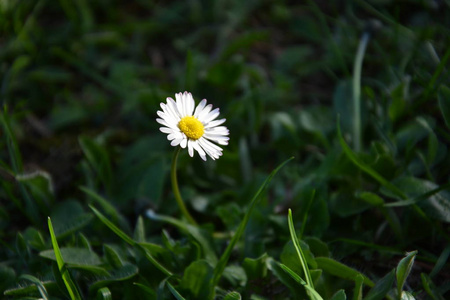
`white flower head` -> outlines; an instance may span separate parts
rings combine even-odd
[[[215,144],[228,145],[229,136],[229,130],[224,126],[220,126],[226,119],[215,120],[219,115],[219,107],[213,110],[211,104],[207,104],[207,100],[203,99],[195,108],[195,102],[190,92],[184,92],[175,94],[176,101],[169,97],[166,99],[167,103],[160,103],[162,111],[157,111],[159,118],[155,120],[165,127],[160,127],[160,131],[167,134],[167,137],[173,147],[179,145],[183,148],[188,148],[188,153],[192,158],[194,154],[195,149],[202,159],[206,162],[206,154],[214,160],[219,158],[222,154],[222,149]]]

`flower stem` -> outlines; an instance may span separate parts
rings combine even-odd
[[[361,75],[362,65],[363,59],[368,42],[370,38],[370,33],[367,31],[365,31],[360,41],[356,56],[355,58],[353,74],[353,128],[354,150],[359,152],[361,149],[361,101],[360,97],[361,89]]]
[[[172,161],[171,172],[171,178],[172,186],[175,198],[180,209],[185,218],[193,225],[197,225],[196,221],[194,219],[190,214],[187,209],[181,196],[178,185],[177,174],[177,160],[181,147],[177,147],[177,148],[174,153]]]

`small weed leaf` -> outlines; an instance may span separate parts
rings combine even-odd
[[[415,258],[417,254],[417,250],[407,253],[407,254],[399,263],[396,269],[397,288],[397,292],[400,299],[401,298],[403,287],[410,272],[414,263]]]

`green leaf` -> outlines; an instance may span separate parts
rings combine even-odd
[[[129,279],[138,274],[138,267],[132,264],[128,263],[122,267],[118,269],[116,269],[110,272],[110,276],[106,276],[98,278],[89,288],[90,291],[93,292],[103,287],[111,284],[112,283],[122,281]]]
[[[240,300],[242,299],[241,295],[237,292],[236,291],[232,291],[232,292],[227,293],[223,299],[224,300]]]
[[[96,300],[112,300],[112,296],[111,292],[107,287],[103,287],[97,291]]]
[[[362,300],[363,296],[363,289],[364,277],[360,274],[358,274],[355,278],[355,287],[354,289],[353,300]]]
[[[53,228],[50,217],[48,219],[48,225],[50,233],[55,256],[57,262],[58,268],[63,280],[66,287],[72,300],[81,300],[81,297],[76,286],[73,281],[63,259]]]
[[[15,281],[16,277],[16,273],[15,272],[12,268],[2,265],[0,267],[0,295],[1,293],[2,295],[6,288],[10,287]]]
[[[185,269],[183,277],[181,281],[180,286],[183,290],[189,291],[192,299],[206,299],[211,293],[215,286],[211,286],[210,283],[213,276],[213,269],[207,261],[203,260],[199,260],[192,263]]]
[[[369,292],[364,299],[365,300],[380,300],[384,299],[392,287],[395,279],[395,270],[393,270],[390,272],[378,281],[375,285]]]
[[[90,265],[94,266],[99,265],[102,263],[100,259],[97,254],[85,248],[79,248],[71,247],[69,248],[60,248],[60,253],[64,258],[64,262],[66,263],[78,265]],[[54,250],[47,250],[40,252],[40,256],[56,261],[57,261],[57,257]]]
[[[248,257],[243,260],[242,266],[244,269],[246,273],[248,280],[253,280],[259,278],[263,278],[267,276],[267,260],[268,256],[266,252],[263,255],[255,259],[249,258]]]
[[[322,269],[323,271],[335,276],[345,279],[355,281],[358,275],[362,275],[364,278],[364,284],[370,287],[374,287],[374,283],[367,277],[363,275],[358,271],[347,266],[337,261],[327,257],[316,257],[316,261],[319,269]]]
[[[446,86],[441,86],[438,93],[438,98],[439,108],[442,114],[448,129],[450,129],[450,88]]]
[[[346,300],[347,298],[345,291],[346,290],[340,289],[342,290],[339,290],[334,294],[330,300]]]
[[[414,263],[414,260],[417,254],[417,250],[407,253],[406,257],[405,257],[401,260],[397,266],[396,270],[397,288],[397,292],[399,296],[399,298],[402,294],[403,287],[410,272]]]
[[[103,251],[105,255],[106,259],[110,265],[114,268],[119,268],[123,267],[124,263],[120,256],[115,250],[115,249],[110,246],[106,244],[104,244],[103,247]]]

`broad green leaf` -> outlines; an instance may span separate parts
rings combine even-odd
[[[242,298],[242,297],[238,292],[234,291],[227,293],[223,299],[224,300],[241,300]]]
[[[438,98],[439,108],[447,126],[449,130],[450,128],[450,88],[446,86],[442,85],[438,93]]]
[[[358,271],[347,266],[333,259],[326,257],[316,257],[316,261],[319,269],[321,269],[325,272],[338,277],[345,279],[354,281],[358,275],[362,275],[364,278],[364,284],[370,287],[374,287],[374,283],[367,277],[363,275]]]
[[[109,285],[112,283],[129,279],[138,274],[138,267],[132,264],[127,263],[122,267],[121,268],[110,271],[110,276],[99,277],[89,288],[90,291],[93,292],[101,288]]]
[[[346,290],[341,289],[339,290],[334,294],[330,300],[346,300],[347,298],[345,291]]]
[[[99,265],[102,263],[100,259],[96,253],[89,250],[85,248],[60,248],[60,253],[64,258],[64,262],[66,263],[80,265],[92,265],[94,266]],[[56,261],[57,259],[56,255],[54,250],[47,250],[40,252],[40,256]]]
[[[181,281],[180,286],[183,290],[189,291],[189,293],[193,299],[206,299],[211,294],[211,290],[215,287],[210,285],[211,280],[213,277],[213,269],[209,263],[204,260],[199,260],[192,263],[185,269],[183,277]]]
[[[417,250],[407,253],[406,257],[405,257],[401,260],[397,266],[396,270],[397,288],[397,292],[399,296],[402,295],[403,287],[410,272],[414,263],[415,258],[417,254]]]
[[[396,206],[413,205],[417,204],[426,214],[426,217],[431,217],[446,222],[450,222],[450,193],[442,189],[450,187],[447,185],[441,187],[431,181],[409,176],[396,179],[395,182],[396,186],[400,187],[406,194],[409,200],[395,202],[384,205],[387,206]]]
[[[48,219],[48,225],[51,237],[52,244],[59,271],[66,287],[72,300],[81,300],[81,297],[76,286],[73,281],[63,259],[53,228],[50,217]]]
[[[249,280],[253,280],[258,278],[262,278],[266,277],[267,273],[267,260],[268,256],[266,252],[263,255],[255,259],[249,258],[245,258],[242,264],[242,266],[244,269],[246,273]]]
[[[393,270],[390,272],[378,281],[375,285],[369,292],[364,299],[365,300],[380,300],[385,299],[386,296],[391,289],[395,280],[395,270]]]
[[[117,269],[123,267],[124,263],[120,256],[115,250],[115,249],[110,246],[106,244],[104,244],[103,247],[103,249],[106,259],[108,262],[112,267]]]
[[[314,237],[305,237],[303,240],[306,242],[312,255],[310,257],[314,259],[314,263],[315,261],[314,256],[319,256],[328,257],[330,256],[330,252],[327,244],[318,238]]]

